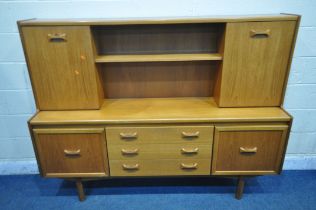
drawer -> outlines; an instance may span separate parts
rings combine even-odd
[[[144,144],[181,143],[185,143],[193,142],[198,143],[202,142],[206,143],[210,143],[212,142],[214,126],[164,126],[158,127],[106,127],[106,133],[107,141],[108,145],[120,144],[129,145],[140,144]]]
[[[110,170],[111,176],[155,176],[190,175],[210,175],[210,159],[195,159],[193,160],[114,160],[110,161]]]
[[[197,159],[209,159],[210,161],[211,155],[211,144],[200,144],[189,143],[185,144],[150,144],[120,145],[109,145],[108,150],[109,160],[128,160],[139,159],[143,160],[154,159]]]
[[[94,129],[33,129],[37,154],[40,161],[42,175],[48,177],[85,177],[106,176],[108,170],[104,129],[100,128]]]
[[[280,173],[279,172],[281,168],[281,164],[285,149],[285,143],[287,135],[288,127],[287,125],[273,125],[268,126],[216,126],[215,133],[212,168],[212,174],[225,175],[249,175],[272,174]]]

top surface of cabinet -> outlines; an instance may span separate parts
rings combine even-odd
[[[41,111],[31,120],[31,124],[35,125],[56,124],[80,124],[84,123],[91,124],[114,124],[147,123],[199,123],[222,122],[288,122],[291,118],[288,114],[279,107],[245,108],[218,108],[213,98],[166,98],[162,99],[158,98],[146,98],[144,99],[106,99],[103,104],[100,110],[57,111]]]
[[[268,15],[247,15],[215,16],[193,17],[171,17],[149,18],[130,18],[112,19],[108,18],[90,19],[33,19],[22,21],[19,23],[26,26],[29,25],[114,25],[137,24],[162,24],[185,23],[216,23],[235,22],[258,21],[278,21],[285,20],[283,21],[292,20],[297,20],[299,16],[287,14],[270,14]]]

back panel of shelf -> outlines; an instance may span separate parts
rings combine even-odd
[[[169,24],[165,25],[129,25],[107,26],[100,26],[92,27],[93,35],[95,40],[97,53],[99,55],[124,55],[147,54],[167,54],[212,53],[216,53],[218,50],[218,41],[223,31],[224,24]]]
[[[213,87],[214,87],[217,64],[216,62],[206,61],[201,61],[189,62],[148,62],[126,63],[116,63],[102,64],[100,69],[102,77],[104,90],[105,94],[105,98],[137,98],[170,97],[209,97],[213,95]]]

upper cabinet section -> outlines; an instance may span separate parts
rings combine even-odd
[[[98,87],[98,77],[94,62],[90,29],[88,26],[41,26],[39,27],[36,26],[32,27],[22,27],[21,31],[23,35],[24,46],[28,62],[29,72],[31,77],[34,93],[36,97],[37,105],[40,110],[60,110],[83,109],[98,109],[101,104],[101,91]]]
[[[291,49],[294,38],[296,25],[296,21],[280,21],[278,22],[256,22],[234,23],[228,23],[226,27],[225,46],[224,51],[223,66],[219,73],[220,81],[216,90],[218,91],[216,98],[217,102],[220,107],[238,107],[261,106],[279,106],[281,105],[285,83],[287,75],[287,71],[290,60]]]
[[[66,110],[99,109],[104,101],[112,99],[137,98],[178,98],[182,97],[190,101],[189,98],[204,97],[214,98],[218,107],[278,107],[282,104],[298,25],[299,16],[282,14],[266,16],[230,16],[182,19],[178,18],[160,19],[117,20],[103,19],[77,20],[32,20],[20,21],[19,25],[38,110]]]

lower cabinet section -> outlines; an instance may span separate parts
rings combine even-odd
[[[186,175],[252,175],[275,174],[280,172],[285,149],[285,145],[288,131],[288,125],[215,125],[215,131],[213,137],[214,125],[198,126],[193,125],[187,126],[159,126],[155,132],[155,127],[132,127],[82,128],[41,128],[33,129],[34,141],[42,175],[46,177],[84,177],[125,176],[163,176]]]
[[[37,153],[41,167],[42,175],[48,177],[93,177],[108,176],[108,163],[106,151],[105,133],[103,128],[99,128],[83,129],[79,128],[77,129],[33,129],[33,133],[35,138],[35,144],[37,149]]]
[[[210,159],[202,159],[186,160],[178,159],[170,160],[166,159],[164,160],[116,160],[110,161],[111,176],[166,176],[171,175],[169,176],[176,175],[210,175]]]
[[[262,125],[262,126],[215,126],[214,147],[212,165],[212,174],[219,175],[251,175],[272,174],[279,173],[284,153],[288,127],[287,125],[272,125],[266,126]]]

